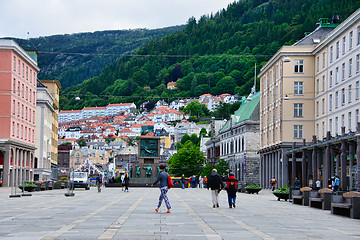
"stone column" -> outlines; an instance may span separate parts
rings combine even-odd
[[[328,187],[328,180],[330,173],[330,145],[329,141],[331,137],[330,132],[329,130],[327,133],[326,142],[327,140],[326,144],[325,157],[324,161],[323,180],[323,187],[326,188]]]
[[[282,185],[287,185],[289,188],[288,169],[289,157],[288,155],[284,153],[285,151],[284,149],[283,151],[283,155],[282,172],[282,181],[280,187],[284,186]]]
[[[354,157],[355,151],[355,147],[354,142],[350,142],[349,145],[349,173],[350,171],[349,184],[350,185],[349,188],[351,192],[353,189],[353,179],[352,175],[354,167],[354,162],[355,158]]]
[[[356,190],[359,191],[360,189],[360,122],[358,122],[357,125],[357,141],[356,156],[357,162],[356,177],[357,175],[356,182]]]
[[[3,177],[3,182],[2,186],[5,187],[9,187],[10,185],[10,171],[11,173],[10,166],[10,154],[11,148],[6,147],[4,153]]]
[[[260,157],[260,170],[259,168],[260,174],[260,185],[263,189],[263,154],[261,154]]]
[[[294,185],[294,181],[296,177],[296,155],[295,150],[296,146],[296,142],[293,142],[292,147],[292,176],[291,183],[292,187]]]
[[[341,141],[341,179],[340,177],[341,183],[341,187],[343,191],[346,191],[347,189],[347,178],[346,174],[347,164],[347,155],[346,146],[346,142],[343,138]],[[342,137],[345,137],[345,128],[344,125],[341,129],[342,133],[341,134]],[[351,173],[350,176],[351,178]]]
[[[302,150],[302,186],[306,186],[308,185],[307,183],[306,164],[306,150]],[[303,147],[307,146],[306,145],[306,141],[307,140],[303,139]]]
[[[317,179],[317,167],[318,169],[317,164],[317,149],[314,145],[314,147],[312,151],[312,170],[313,182],[313,186],[315,186],[315,183]],[[312,144],[316,144],[317,140],[316,141],[316,136],[314,135],[312,140]]]

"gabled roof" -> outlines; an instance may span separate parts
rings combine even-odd
[[[251,101],[246,100],[242,103],[237,111],[232,115],[230,121],[229,119],[221,130],[228,128],[230,124],[231,121],[233,126],[234,125],[247,120],[259,120],[259,110],[260,92],[258,92],[250,96],[251,100]]]

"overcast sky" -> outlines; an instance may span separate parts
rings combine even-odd
[[[198,20],[201,15],[215,13],[219,10],[227,7],[228,4],[236,0],[0,0],[0,37],[10,37],[27,38],[29,32],[29,38],[59,34],[100,31],[103,30],[114,30],[143,28],[152,29],[185,24],[189,18],[193,16]]]

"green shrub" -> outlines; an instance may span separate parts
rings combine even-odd
[[[289,194],[289,189],[286,185],[284,186],[279,188],[274,191],[274,193],[276,193]]]
[[[61,177],[60,181],[68,181],[68,178],[66,177]]]
[[[251,184],[249,185],[248,185],[244,188],[247,189],[262,189],[259,185]]]

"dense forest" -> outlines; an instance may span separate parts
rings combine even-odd
[[[254,80],[255,62],[257,66],[257,73],[264,63],[283,45],[293,44],[304,36],[305,32],[313,31],[319,18],[326,17],[331,19],[335,15],[339,15],[341,22],[360,7],[360,1],[354,0],[339,1],[327,0],[269,0],[240,0],[212,15],[205,15],[198,19],[191,17],[183,29],[168,35],[158,40],[152,40],[133,54],[116,58],[113,62],[103,69],[99,75],[88,79],[81,83],[67,88],[62,91],[60,100],[61,109],[80,109],[84,106],[103,106],[109,103],[122,102],[134,102],[138,105],[145,101],[155,101],[161,98],[169,101],[179,98],[195,97],[205,93],[217,94],[226,93],[244,95],[249,93]],[[177,90],[166,89],[166,84],[171,81],[176,81]],[[75,96],[80,96],[81,101],[75,101]]]
[[[102,69],[118,58],[125,54],[131,54],[141,47],[153,40],[161,39],[165,36],[183,29],[184,25],[165,28],[152,30],[145,29],[125,30],[99,31],[90,33],[83,33],[60,35],[55,35],[46,37],[32,38],[28,40],[19,39],[15,39],[22,47],[34,49],[39,51],[38,56],[38,64],[41,70],[38,75],[39,79],[44,79],[59,80],[63,88],[79,84],[85,80],[101,74]]]

